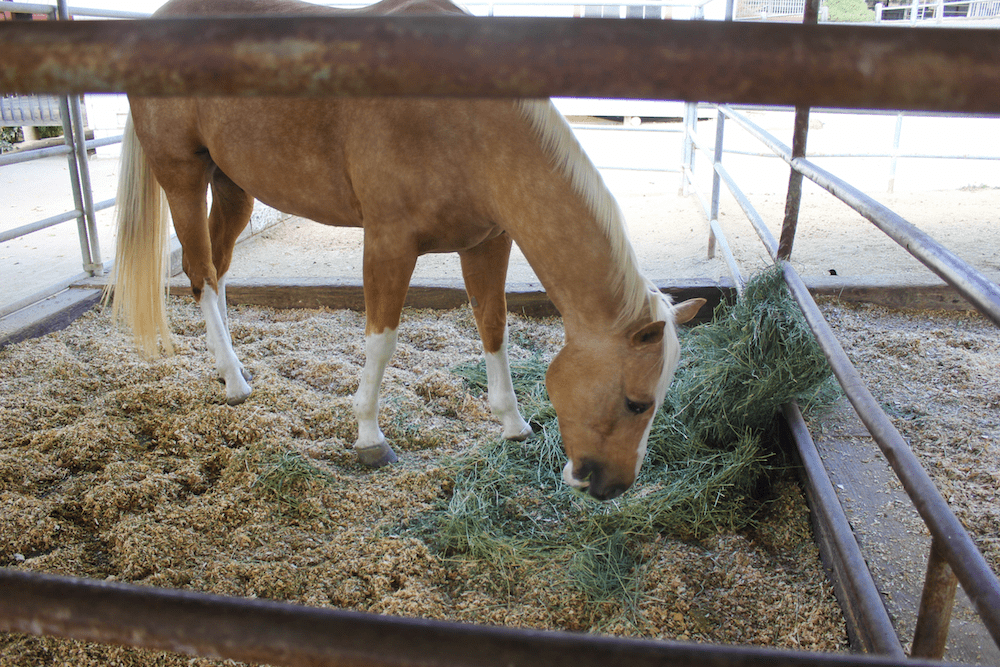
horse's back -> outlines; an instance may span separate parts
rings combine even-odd
[[[297,0],[170,0],[154,14],[159,17],[200,16],[229,16],[275,14],[288,15],[382,15],[405,14],[415,15],[422,14],[466,14],[463,10],[449,0],[385,0],[365,7],[348,9],[323,6]]]

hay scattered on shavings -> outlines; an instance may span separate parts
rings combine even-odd
[[[564,460],[557,424],[544,390],[545,363],[538,357],[514,364],[515,386],[537,435],[524,445],[495,441],[457,458],[450,464],[454,481],[450,498],[408,528],[449,557],[489,563],[506,577],[521,576],[548,560],[565,564],[564,585],[576,589],[595,603],[616,599],[630,609],[638,606],[643,545],[662,536],[691,541],[750,527],[762,505],[762,488],[774,470],[775,449],[763,443],[774,439],[773,425],[781,403],[811,392],[830,376],[823,356],[775,270],[752,280],[740,302],[720,309],[716,321],[696,328],[684,337],[685,358],[664,410],[659,411],[650,437],[648,459],[633,490],[613,503],[600,503],[566,487],[560,478]],[[463,365],[454,370],[473,388],[486,389],[483,363]]]
[[[730,563],[741,549],[756,548],[762,567],[797,590],[794,609],[773,609],[774,616],[803,614],[800,609],[837,609],[833,600],[793,576],[824,577],[817,558],[790,558],[787,546],[764,550],[746,541],[696,545],[622,538],[641,573],[631,579],[641,590],[596,601],[571,583],[570,558],[538,557],[526,568],[509,559],[511,578],[501,577],[491,563],[443,558],[438,549],[401,528],[418,524],[455,484],[444,462],[496,440],[499,429],[484,398],[447,369],[481,358],[481,348],[470,311],[405,311],[398,352],[387,373],[382,404],[401,463],[375,472],[360,467],[349,448],[356,435],[350,402],[363,361],[363,315],[357,313],[236,308],[230,313],[237,351],[255,377],[249,402],[229,408],[206,351],[200,309],[188,300],[170,300],[178,355],[148,362],[97,312],[90,313],[66,330],[0,351],[0,563],[32,570],[383,613],[523,627],[603,631],[670,639],[690,630],[670,613],[705,596],[700,583],[721,577],[714,562]],[[9,635],[0,637],[0,663],[97,665],[218,665],[216,661],[53,639]],[[538,461],[505,500],[540,523],[555,494],[538,482],[564,458],[553,427],[546,427],[530,447],[510,444],[512,456],[528,450]],[[511,317],[509,346],[516,364],[546,361],[563,341],[560,323]],[[283,485],[279,496],[265,489],[266,481],[281,461],[306,462],[309,475]],[[832,621],[818,630],[824,638],[802,648],[843,650],[843,627]],[[689,637],[702,641],[732,642],[726,624]],[[573,513],[588,514],[595,503],[571,495]],[[535,419],[545,419],[543,402],[523,401]],[[806,515],[805,503],[794,487],[790,504]],[[579,558],[573,568],[596,568]],[[748,617],[759,613],[747,602]]]

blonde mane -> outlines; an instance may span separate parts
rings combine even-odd
[[[656,312],[650,299],[651,291],[656,288],[638,272],[636,254],[627,236],[623,213],[597,169],[583,150],[561,113],[546,99],[518,100],[517,108],[529,122],[547,154],[551,156],[555,167],[567,178],[573,189],[584,201],[603,231],[609,243],[614,273],[611,277],[613,290],[622,298],[617,325],[622,328],[644,317],[656,318]]]

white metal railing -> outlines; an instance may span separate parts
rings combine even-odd
[[[805,7],[805,0],[741,0],[738,4],[735,17],[737,20],[744,19],[765,19],[777,17],[802,17]]]
[[[912,24],[924,23],[947,24],[980,24],[993,25],[1000,24],[1000,0],[913,0],[905,4],[889,5],[880,2],[875,6],[876,22],[897,21]]]

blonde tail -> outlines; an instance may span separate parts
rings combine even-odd
[[[159,352],[158,337],[166,354],[174,354],[166,308],[166,294],[170,268],[169,239],[169,218],[165,198],[134,131],[132,119],[129,114],[124,131],[117,198],[117,245],[113,276],[105,295],[105,302],[113,295],[112,317],[116,321],[124,321],[132,331],[140,351],[147,357],[157,357]]]

